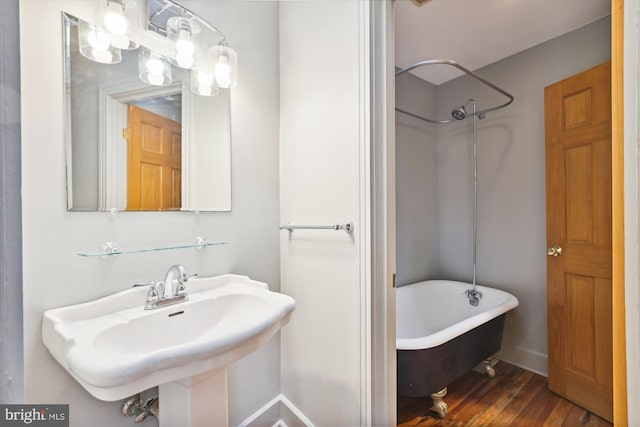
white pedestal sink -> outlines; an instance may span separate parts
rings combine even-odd
[[[227,381],[227,371],[226,367],[213,372],[208,372],[194,377],[165,384],[159,386],[159,394],[160,410],[159,423],[160,427],[181,427],[185,426],[198,427],[207,427],[228,426],[228,404]]]
[[[159,386],[160,427],[227,426],[227,366],[259,348],[289,321],[295,302],[291,297],[270,291],[266,284],[252,280],[245,276],[225,275],[215,277],[192,279],[187,284],[188,300],[177,304],[151,310],[143,310],[148,288],[133,288],[85,303],[49,310],[44,313],[42,330],[43,342],[55,359],[90,393],[98,399],[110,401],[123,399],[152,387]]]

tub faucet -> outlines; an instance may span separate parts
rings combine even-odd
[[[150,288],[146,298],[145,307],[146,310],[153,309],[186,301],[188,297],[186,292],[185,285],[189,278],[184,267],[181,265],[177,264],[170,267],[166,274],[163,282],[154,282],[150,283]]]
[[[477,306],[479,305],[480,297],[481,299],[482,295],[480,292],[476,290],[474,285],[473,289],[469,289],[465,291],[465,293],[469,300],[469,303],[473,306]]]

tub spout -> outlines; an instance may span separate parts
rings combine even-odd
[[[478,291],[474,289],[467,289],[465,293],[469,300],[469,303],[473,306],[478,306],[479,304],[480,299],[483,295]]]

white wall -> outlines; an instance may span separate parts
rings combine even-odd
[[[283,1],[280,6],[281,100],[281,221],[308,224],[331,224],[353,219],[356,228],[352,235],[332,230],[297,230],[291,233],[283,232],[281,238],[282,290],[296,299],[297,305],[290,324],[282,331],[282,393],[316,426],[356,426],[368,423],[368,374],[367,336],[369,332],[368,303],[368,272],[366,268],[368,197],[369,146],[368,129],[369,60],[367,43],[368,3],[360,0]]]
[[[478,124],[478,214],[477,283],[507,290],[520,299],[520,307],[508,315],[501,358],[546,375],[547,339],[546,310],[546,256],[544,102],[544,87],[608,60],[610,56],[610,18],[605,18],[596,22],[481,69],[477,73],[514,95],[515,102],[506,108],[489,114]],[[472,187],[471,120],[438,127],[438,169],[440,261],[442,279],[471,280]],[[466,76],[438,86],[438,114],[446,117],[454,104],[463,104],[470,96],[478,96],[479,108],[486,108],[497,100],[484,97],[474,89],[476,84]]]
[[[396,111],[396,164],[397,278],[397,285],[401,286],[423,280],[438,278],[440,273],[439,259],[438,218],[438,178],[437,161],[438,147],[436,135],[438,125],[421,121]],[[408,112],[430,118],[436,118],[436,86],[408,73],[396,77],[396,106]]]
[[[23,228],[25,401],[32,403],[70,403],[71,426],[115,427],[132,425],[133,420],[119,416],[119,403],[102,402],[92,397],[53,360],[41,342],[41,316],[46,309],[85,301],[127,288],[134,282],[161,278],[172,263],[182,263],[189,272],[205,276],[230,272],[246,275],[271,284],[272,289],[279,290],[278,171],[278,6],[275,2],[248,1],[238,2],[184,1],[186,6],[221,28],[240,57],[240,84],[232,91],[232,171],[233,211],[223,213],[123,213],[113,216],[107,213],[66,212],[62,70],[61,9],[80,17],[91,18],[88,1],[23,0],[20,4],[21,28]],[[262,349],[229,367],[230,423],[235,426],[280,393],[279,337]],[[76,252],[97,249],[104,241],[116,241],[123,249],[193,241],[197,235],[231,243],[221,247],[119,256],[107,259],[78,257]]]

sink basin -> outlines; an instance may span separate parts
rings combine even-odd
[[[267,285],[239,275],[224,275],[216,277],[191,279],[187,283],[188,300],[177,304],[151,310],[143,310],[148,287],[133,288],[85,303],[49,310],[44,313],[42,330],[43,342],[55,359],[83,386],[96,398],[108,401],[119,400],[155,386],[191,377],[222,368],[252,352],[269,340],[289,320],[296,303],[291,297],[270,291]]]

